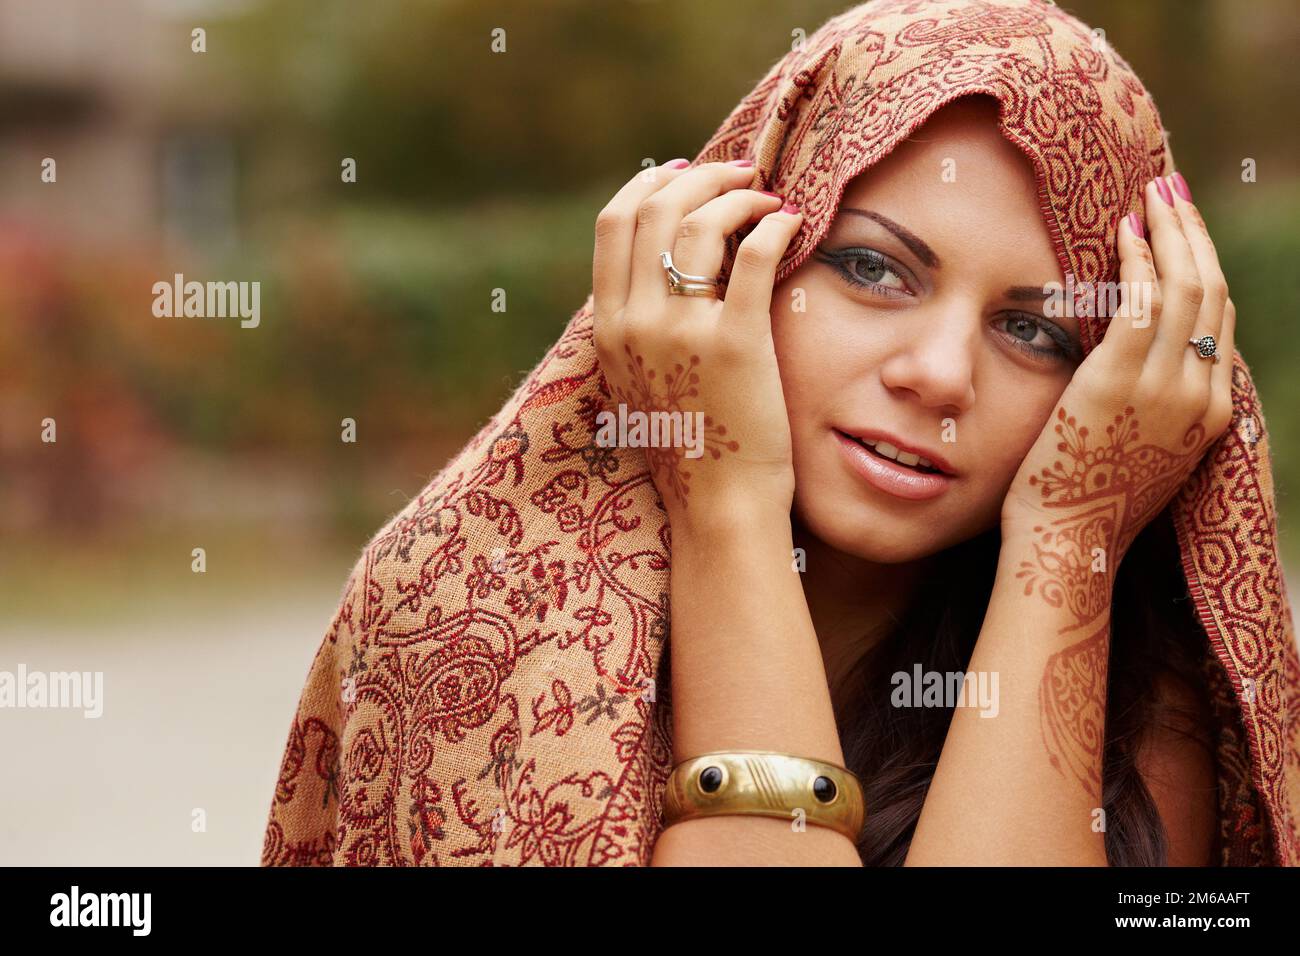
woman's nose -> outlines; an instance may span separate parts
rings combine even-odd
[[[882,366],[882,382],[891,390],[909,392],[926,407],[940,408],[949,407],[959,412],[969,409],[975,398],[973,375],[980,342],[979,323],[970,317],[951,313],[943,318],[909,317],[906,331],[902,333],[892,353]]]

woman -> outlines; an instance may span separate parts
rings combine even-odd
[[[264,844],[264,864],[609,865],[723,863],[1294,864],[1300,856],[1294,801],[1300,792],[1300,668],[1278,566],[1270,462],[1254,385],[1232,345],[1235,316],[1212,244],[1165,143],[1155,106],[1127,65],[1077,21],[1042,0],[895,2],[868,3],[833,19],[770,69],[697,156],[632,177],[597,219],[593,293],[512,400],[364,550],[313,665],[286,751]],[[700,755],[754,751],[823,771],[810,802],[850,807],[844,818],[785,802],[767,817],[733,790],[744,763]],[[636,413],[678,428],[666,442],[648,441]],[[703,812],[711,786],[738,802]],[[866,825],[851,813],[860,780]]]

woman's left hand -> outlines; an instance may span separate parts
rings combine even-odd
[[[1112,319],[1101,342],[1080,365],[1057,404],[1056,409],[1013,480],[1002,508],[1003,533],[1029,533],[1059,552],[1064,544],[1087,569],[1102,548],[1106,569],[1114,571],[1137,533],[1160,512],[1230,423],[1235,314],[1213,244],[1180,175],[1148,182],[1144,194],[1150,244],[1135,230],[1136,216],[1126,217],[1119,230],[1120,278],[1127,307]],[[1213,335],[1220,361],[1200,357],[1189,339]]]

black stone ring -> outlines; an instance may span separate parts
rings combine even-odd
[[[1221,360],[1216,350],[1216,341],[1212,335],[1205,335],[1199,338],[1193,338],[1189,339],[1189,344],[1196,347],[1197,351],[1198,357],[1206,359],[1212,358],[1216,364]]]

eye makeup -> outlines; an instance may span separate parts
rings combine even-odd
[[[855,246],[832,250],[823,246],[816,249],[815,258],[833,268],[836,275],[850,287],[881,298],[896,299],[913,297],[921,285],[912,272],[894,258],[868,246]],[[1009,344],[1036,360],[1076,362],[1082,360],[1082,348],[1068,332],[1041,314],[1023,311],[1001,313],[994,325]],[[1051,339],[1052,345],[1039,344],[1012,333],[1000,325],[1013,322],[1028,323]],[[1031,297],[1017,292],[1012,298],[1025,299]],[[1041,293],[1036,293],[1035,298],[1042,298]]]
[[[998,321],[1010,323],[1017,322],[1030,323],[1053,340],[1055,347],[1032,344],[1032,339],[1025,339],[1002,329],[1012,345],[1034,355],[1041,357],[1066,359],[1076,361],[1082,358],[1081,349],[1066,332],[1054,323],[1042,316],[1023,312],[1002,315]]]
[[[909,271],[894,259],[874,249],[867,247],[850,247],[832,252],[820,246],[816,253],[817,260],[833,267],[840,278],[852,287],[866,289],[874,294],[893,298],[914,295],[914,287],[920,285]],[[882,280],[893,275],[901,286],[887,284]]]

